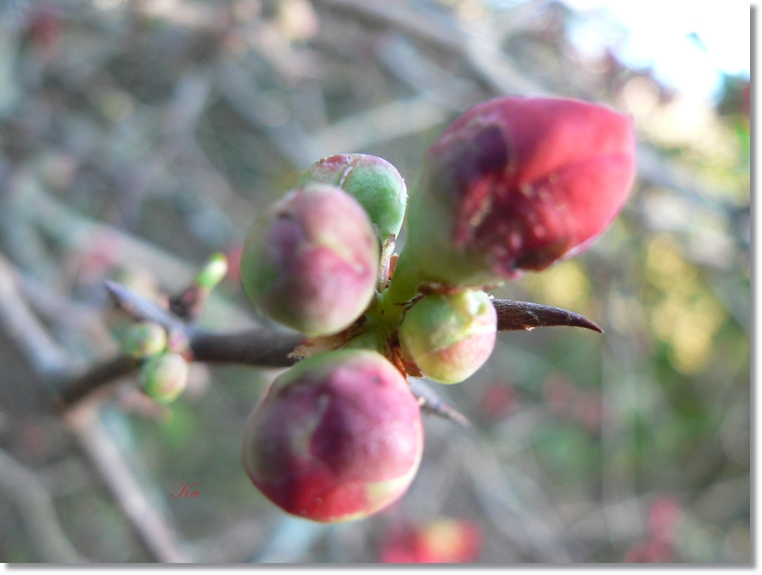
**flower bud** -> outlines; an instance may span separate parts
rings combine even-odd
[[[189,369],[187,361],[179,354],[172,352],[163,352],[147,359],[140,368],[140,379],[143,391],[159,403],[166,404],[171,403],[180,395],[187,385]]]
[[[122,346],[125,354],[137,359],[141,359],[158,353],[164,350],[167,345],[167,335],[165,329],[156,322],[146,321],[131,325],[126,335]]]
[[[243,288],[248,298],[262,313],[287,326],[311,336],[327,335],[339,332],[353,323],[365,310],[373,297],[379,264],[379,246],[371,224],[361,205],[347,193],[335,187],[322,184],[307,184],[287,194],[253,225],[244,243],[240,267]]]
[[[608,225],[624,204],[635,175],[635,137],[630,118],[598,105],[569,99],[507,97],[478,104],[450,125],[427,152],[421,172],[411,195],[408,236],[396,273],[408,273],[411,268],[419,268],[422,280],[457,285],[484,286],[519,277],[527,270],[542,270],[558,260],[582,252]]]
[[[463,381],[479,369],[489,357],[493,349],[497,331],[497,313],[487,294],[481,291],[466,290],[453,295],[430,294],[417,301],[407,312],[399,328],[399,338],[403,354],[416,365],[424,376],[437,382],[451,384]]]
[[[208,261],[196,278],[195,282],[197,286],[210,290],[214,289],[225,276],[228,271],[228,262],[226,256],[220,253],[215,253]]]
[[[317,521],[332,522],[360,519],[378,511],[396,500],[406,491],[418,468],[423,448],[423,434],[420,408],[399,371],[379,353],[367,350],[340,350],[317,355],[303,360],[275,379],[265,396],[249,418],[243,444],[244,466],[253,483],[267,497],[286,512]]]
[[[301,178],[300,183],[317,182],[329,184],[339,187],[357,199],[365,209],[377,230],[379,239],[383,242],[390,235],[398,235],[403,222],[407,200],[407,193],[404,180],[394,166],[382,158],[364,154],[342,154],[324,158],[315,163]]]

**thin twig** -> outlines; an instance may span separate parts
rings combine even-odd
[[[410,389],[413,394],[418,400],[422,411],[454,422],[464,427],[470,427],[470,423],[467,417],[450,404],[437,395],[438,394],[422,381],[418,379],[412,379],[410,382]]]
[[[72,361],[68,355],[50,336],[42,323],[31,310],[25,299],[20,292],[16,269],[0,254],[0,326],[14,341],[28,359],[30,365],[38,375],[44,378],[62,371],[70,365]]]

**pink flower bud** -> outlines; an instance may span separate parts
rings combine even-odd
[[[342,350],[317,355],[301,361],[275,380],[249,419],[243,445],[244,465],[253,483],[273,502],[289,513],[321,522],[332,522],[359,519],[376,512],[394,502],[406,491],[418,468],[423,448],[423,434],[420,409],[400,372],[380,354],[366,350]]]
[[[140,369],[140,380],[143,391],[159,403],[168,404],[174,401],[183,391],[187,386],[189,371],[189,366],[186,360],[179,354],[170,351],[166,351],[150,357],[143,363]]]
[[[478,104],[450,125],[427,153],[422,171],[410,196],[408,239],[396,271],[418,266],[424,281],[481,286],[519,277],[527,270],[542,270],[558,260],[580,253],[608,226],[624,204],[635,175],[635,138],[630,118],[598,105],[569,99],[507,97]]]
[[[298,188],[279,200],[264,216],[255,221],[245,241],[241,257],[240,270],[243,288],[247,296],[262,313],[287,326],[311,336],[327,335],[339,332],[353,323],[365,310],[374,295],[380,257],[380,247],[371,223],[362,206],[346,192],[332,186],[312,183]]]

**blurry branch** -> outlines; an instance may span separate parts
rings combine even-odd
[[[79,214],[74,210],[45,193],[31,175],[20,172],[15,175],[10,185],[11,190],[5,210],[15,210],[19,217],[35,223],[65,248],[86,253],[95,246],[106,245],[121,253],[129,254],[129,260],[161,273],[162,277],[182,285],[193,273],[192,267],[151,244],[106,224],[92,220]]]
[[[23,296],[34,311],[54,330],[59,327],[69,332],[77,333],[86,341],[90,349],[98,348],[113,352],[117,346],[104,320],[102,310],[95,306],[74,301],[48,286],[44,282],[20,272],[17,276],[18,286]]]
[[[390,3],[372,3],[359,0],[313,0],[317,6],[325,6],[336,12],[343,12],[362,22],[369,27],[376,27],[380,25],[396,29],[405,34],[437,48],[452,52],[460,52],[463,48],[463,42],[462,35],[459,30],[436,25],[422,14],[412,10],[405,4],[396,2]]]
[[[96,466],[119,504],[147,547],[156,558],[162,562],[181,563],[192,561],[180,548],[178,535],[165,517],[148,498],[108,431],[100,420],[98,406],[96,402],[85,402],[68,412],[65,418],[78,437],[80,443]]]
[[[347,116],[327,127],[311,135],[313,153],[311,158],[319,158],[326,155],[364,149],[372,145],[421,132],[446,122],[451,116],[451,112],[437,103],[428,95],[424,94],[393,101],[354,115]]]
[[[50,495],[37,475],[22,465],[0,448],[0,492],[16,503],[21,517],[37,550],[41,553],[40,561],[52,563],[80,563],[89,562],[73,546],[62,530]]]
[[[71,364],[72,360],[66,353],[51,337],[41,322],[28,306],[26,301],[19,291],[18,278],[14,267],[0,254],[0,326],[16,343],[27,358],[32,369],[43,379],[49,378],[67,369]]]
[[[381,64],[385,66],[388,72],[409,86],[432,99],[439,106],[456,113],[462,112],[486,98],[485,91],[470,80],[457,77],[422,55],[413,43],[398,33],[388,33],[378,45],[377,56]]]
[[[422,411],[454,422],[464,427],[470,427],[470,423],[468,419],[453,406],[439,397],[426,383],[418,379],[412,379],[410,382],[410,388],[412,393],[418,400]]]
[[[493,451],[484,448],[483,443],[462,441],[458,446],[456,459],[471,479],[483,511],[494,527],[525,554],[542,562],[567,563],[572,560],[562,538],[563,524],[554,511],[548,497],[532,479],[526,478],[521,484],[518,468],[510,468],[510,481],[508,471]]]
[[[545,89],[517,69],[501,48],[504,37],[504,31],[496,30],[492,32],[487,31],[477,34],[468,34],[455,27],[447,28],[437,25],[436,20],[428,18],[421,12],[411,8],[409,4],[391,3],[370,3],[359,0],[316,0],[315,4],[326,6],[334,10],[347,13],[371,26],[381,25],[398,30],[406,35],[462,58],[476,76],[496,93],[502,95],[514,94],[539,95],[545,93]]]

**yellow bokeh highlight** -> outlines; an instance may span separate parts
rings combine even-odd
[[[727,319],[727,312],[720,302],[701,285],[697,268],[683,257],[681,248],[673,238],[665,234],[656,237],[648,247],[645,270],[647,279],[662,292],[662,298],[652,309],[650,316],[653,335],[669,345],[668,357],[673,367],[682,373],[689,375],[699,372],[706,366],[711,355],[715,335]]]
[[[547,304],[580,312],[579,311],[587,305],[591,292],[590,281],[584,268],[576,260],[569,260],[555,265],[539,275],[538,288]]]
[[[662,291],[673,291],[677,289],[690,291],[692,285],[696,285],[697,275],[697,270],[684,259],[681,246],[668,234],[660,234],[653,239],[648,248],[645,266],[646,279]]]

